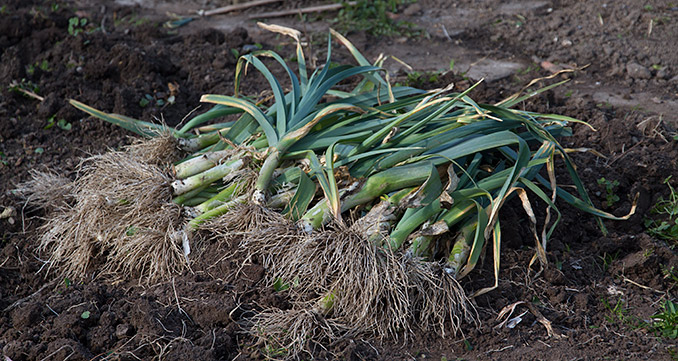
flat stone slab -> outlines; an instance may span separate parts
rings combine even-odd
[[[500,5],[498,9],[499,12],[505,14],[514,14],[528,12],[544,10],[551,6],[549,1],[516,1]]]
[[[523,64],[519,63],[489,59],[484,59],[471,65],[466,74],[469,78],[475,81],[485,78],[486,83],[492,82],[503,79],[512,75],[523,68],[525,68]]]

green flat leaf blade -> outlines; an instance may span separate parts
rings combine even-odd
[[[300,170],[299,182],[297,189],[288,206],[283,210],[283,214],[287,215],[295,222],[301,218],[307,210],[309,205],[314,197],[316,188],[315,184],[306,173]]]
[[[154,137],[160,132],[169,130],[170,129],[160,125],[146,122],[121,115],[112,113],[106,113],[75,100],[73,99],[69,100],[69,102],[72,106],[93,116],[133,132],[139,135],[147,137]],[[173,132],[176,137],[176,132]]]
[[[279,139],[277,134],[266,115],[257,107],[253,104],[243,99],[237,98],[231,96],[211,94],[207,94],[202,96],[200,101],[203,102],[219,104],[239,108],[251,115],[263,130],[268,140],[269,146],[276,146]]]

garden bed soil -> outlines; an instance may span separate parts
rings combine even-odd
[[[348,36],[372,60],[380,53],[397,56],[415,69],[407,75],[397,61],[387,63],[393,79],[431,87],[454,82],[461,90],[482,76],[488,80],[470,94],[477,101],[494,102],[518,91],[533,78],[549,76],[554,70],[572,68],[568,83],[520,104],[523,109],[561,114],[587,121],[598,131],[574,124],[574,135],[561,141],[567,148],[589,148],[599,151],[571,153],[596,205],[619,216],[627,213],[638,193],[637,212],[627,221],[605,222],[609,233],[603,235],[593,217],[562,204],[562,220],[547,248],[550,266],[539,275],[527,266],[535,251],[528,224],[519,203],[509,203],[502,212],[503,240],[499,288],[474,300],[482,322],[479,328],[467,325],[462,336],[442,338],[430,332],[391,340],[377,340],[366,337],[338,340],[314,356],[320,359],[418,360],[423,359],[517,360],[530,359],[573,360],[669,360],[678,353],[674,340],[661,338],[648,323],[666,299],[676,300],[678,261],[675,245],[649,236],[644,223],[652,206],[670,191],[663,181],[677,172],[678,148],[674,139],[678,118],[678,52],[666,50],[677,49],[678,8],[663,2],[498,1],[421,1],[404,6],[392,17],[414,23],[426,35],[377,37],[358,31]],[[266,269],[233,256],[236,245],[212,240],[196,247],[192,270],[153,285],[141,285],[135,280],[117,281],[101,278],[79,282],[56,278],[45,260],[50,256],[36,251],[44,213],[27,205],[11,191],[30,177],[29,171],[50,169],[73,178],[79,159],[131,143],[129,132],[87,116],[67,104],[71,97],[102,110],[175,126],[198,105],[203,93],[233,94],[234,49],[241,53],[255,43],[276,50],[284,40],[261,31],[246,17],[255,12],[322,3],[314,1],[285,2],[237,13],[197,19],[178,29],[163,29],[167,9],[178,12],[224,4],[215,2],[145,2],[145,7],[93,0],[60,2],[9,0],[0,11],[0,211],[11,207],[16,213],[0,220],[0,354],[7,360],[206,360],[259,359],[267,356],[240,322],[257,311],[270,307],[289,308],[285,295],[263,285]],[[270,21],[298,27],[317,40],[324,37],[334,15],[328,14],[303,22],[293,16]],[[490,285],[494,281],[489,258],[462,283],[468,292]],[[497,316],[502,308],[520,301],[516,312],[530,310],[514,328],[497,328]],[[254,96],[268,87],[262,79],[248,76],[243,92]],[[619,182],[610,191],[620,199],[608,205],[608,191],[597,182],[602,178]],[[549,319],[555,334],[549,335],[534,313]],[[40,99],[13,91],[13,83],[33,91]],[[88,18],[88,23],[69,27],[69,18]],[[288,45],[279,51],[291,53]]]

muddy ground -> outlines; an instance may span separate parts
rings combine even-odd
[[[678,276],[677,241],[660,240],[648,233],[645,222],[658,198],[670,196],[665,179],[676,174],[678,151],[674,138],[678,120],[678,2],[624,0],[612,2],[550,1],[422,1],[401,6],[391,18],[412,23],[417,32],[378,38],[363,31],[350,31],[347,36],[372,60],[382,53],[395,56],[414,67],[412,72],[395,60],[385,63],[393,80],[429,87],[455,82],[460,90],[482,77],[487,81],[470,95],[477,101],[495,102],[519,90],[531,80],[567,68],[570,82],[520,105],[525,109],[562,114],[589,122],[597,131],[575,124],[573,136],[562,141],[568,147],[594,149],[605,157],[588,152],[572,154],[597,206],[621,216],[629,211],[634,195],[639,193],[637,214],[622,222],[605,222],[609,233],[603,234],[592,217],[562,204],[563,219],[548,247],[549,268],[537,277],[527,271],[534,248],[525,217],[508,205],[503,213],[504,237],[499,288],[475,299],[482,323],[481,328],[465,327],[463,337],[441,338],[434,334],[419,334],[397,340],[341,339],[316,354],[318,359],[433,360],[512,360],[535,359],[566,360],[667,360],[677,358],[676,340],[662,337],[650,322],[665,300],[676,300]],[[0,211],[12,207],[17,213],[0,220],[0,352],[5,360],[204,360],[259,359],[267,356],[242,329],[239,322],[260,309],[286,306],[285,296],[261,285],[266,269],[228,256],[235,245],[205,243],[190,272],[151,286],[141,286],[134,280],[115,282],[100,278],[79,283],[55,278],[45,261],[49,256],[35,251],[42,212],[28,207],[11,190],[29,178],[29,170],[50,168],[71,177],[80,158],[130,144],[129,133],[76,111],[66,103],[71,97],[103,110],[176,126],[198,104],[202,93],[233,94],[234,49],[240,53],[255,44],[285,52],[284,40],[260,31],[248,16],[260,12],[321,4],[316,1],[289,1],[231,14],[199,18],[175,30],[162,27],[170,12],[182,14],[229,4],[216,1],[7,1],[0,4]],[[291,16],[267,21],[301,28],[314,46],[309,52],[321,58],[322,40],[336,15],[329,13],[302,18]],[[529,303],[552,323],[556,335],[550,335],[530,311],[514,328],[496,328],[499,310],[518,301]],[[492,283],[491,262],[487,262],[462,283],[469,292]],[[254,77],[244,85],[246,93],[256,94],[267,87]],[[608,190],[597,182],[602,178],[619,183]],[[34,92],[35,97],[16,91],[17,87]],[[75,16],[88,22],[68,23]]]

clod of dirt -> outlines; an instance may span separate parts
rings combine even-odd
[[[24,307],[17,308],[12,311],[11,316],[12,323],[15,328],[24,328],[37,322],[38,322],[41,316],[41,310],[36,304],[30,304]]]
[[[124,338],[132,335],[133,333],[133,329],[130,325],[126,324],[119,324],[116,328],[115,332],[115,336],[119,339],[123,339]]]
[[[649,69],[637,63],[633,62],[629,62],[626,66],[626,70],[629,76],[633,78],[642,79],[649,79],[653,76]]]

